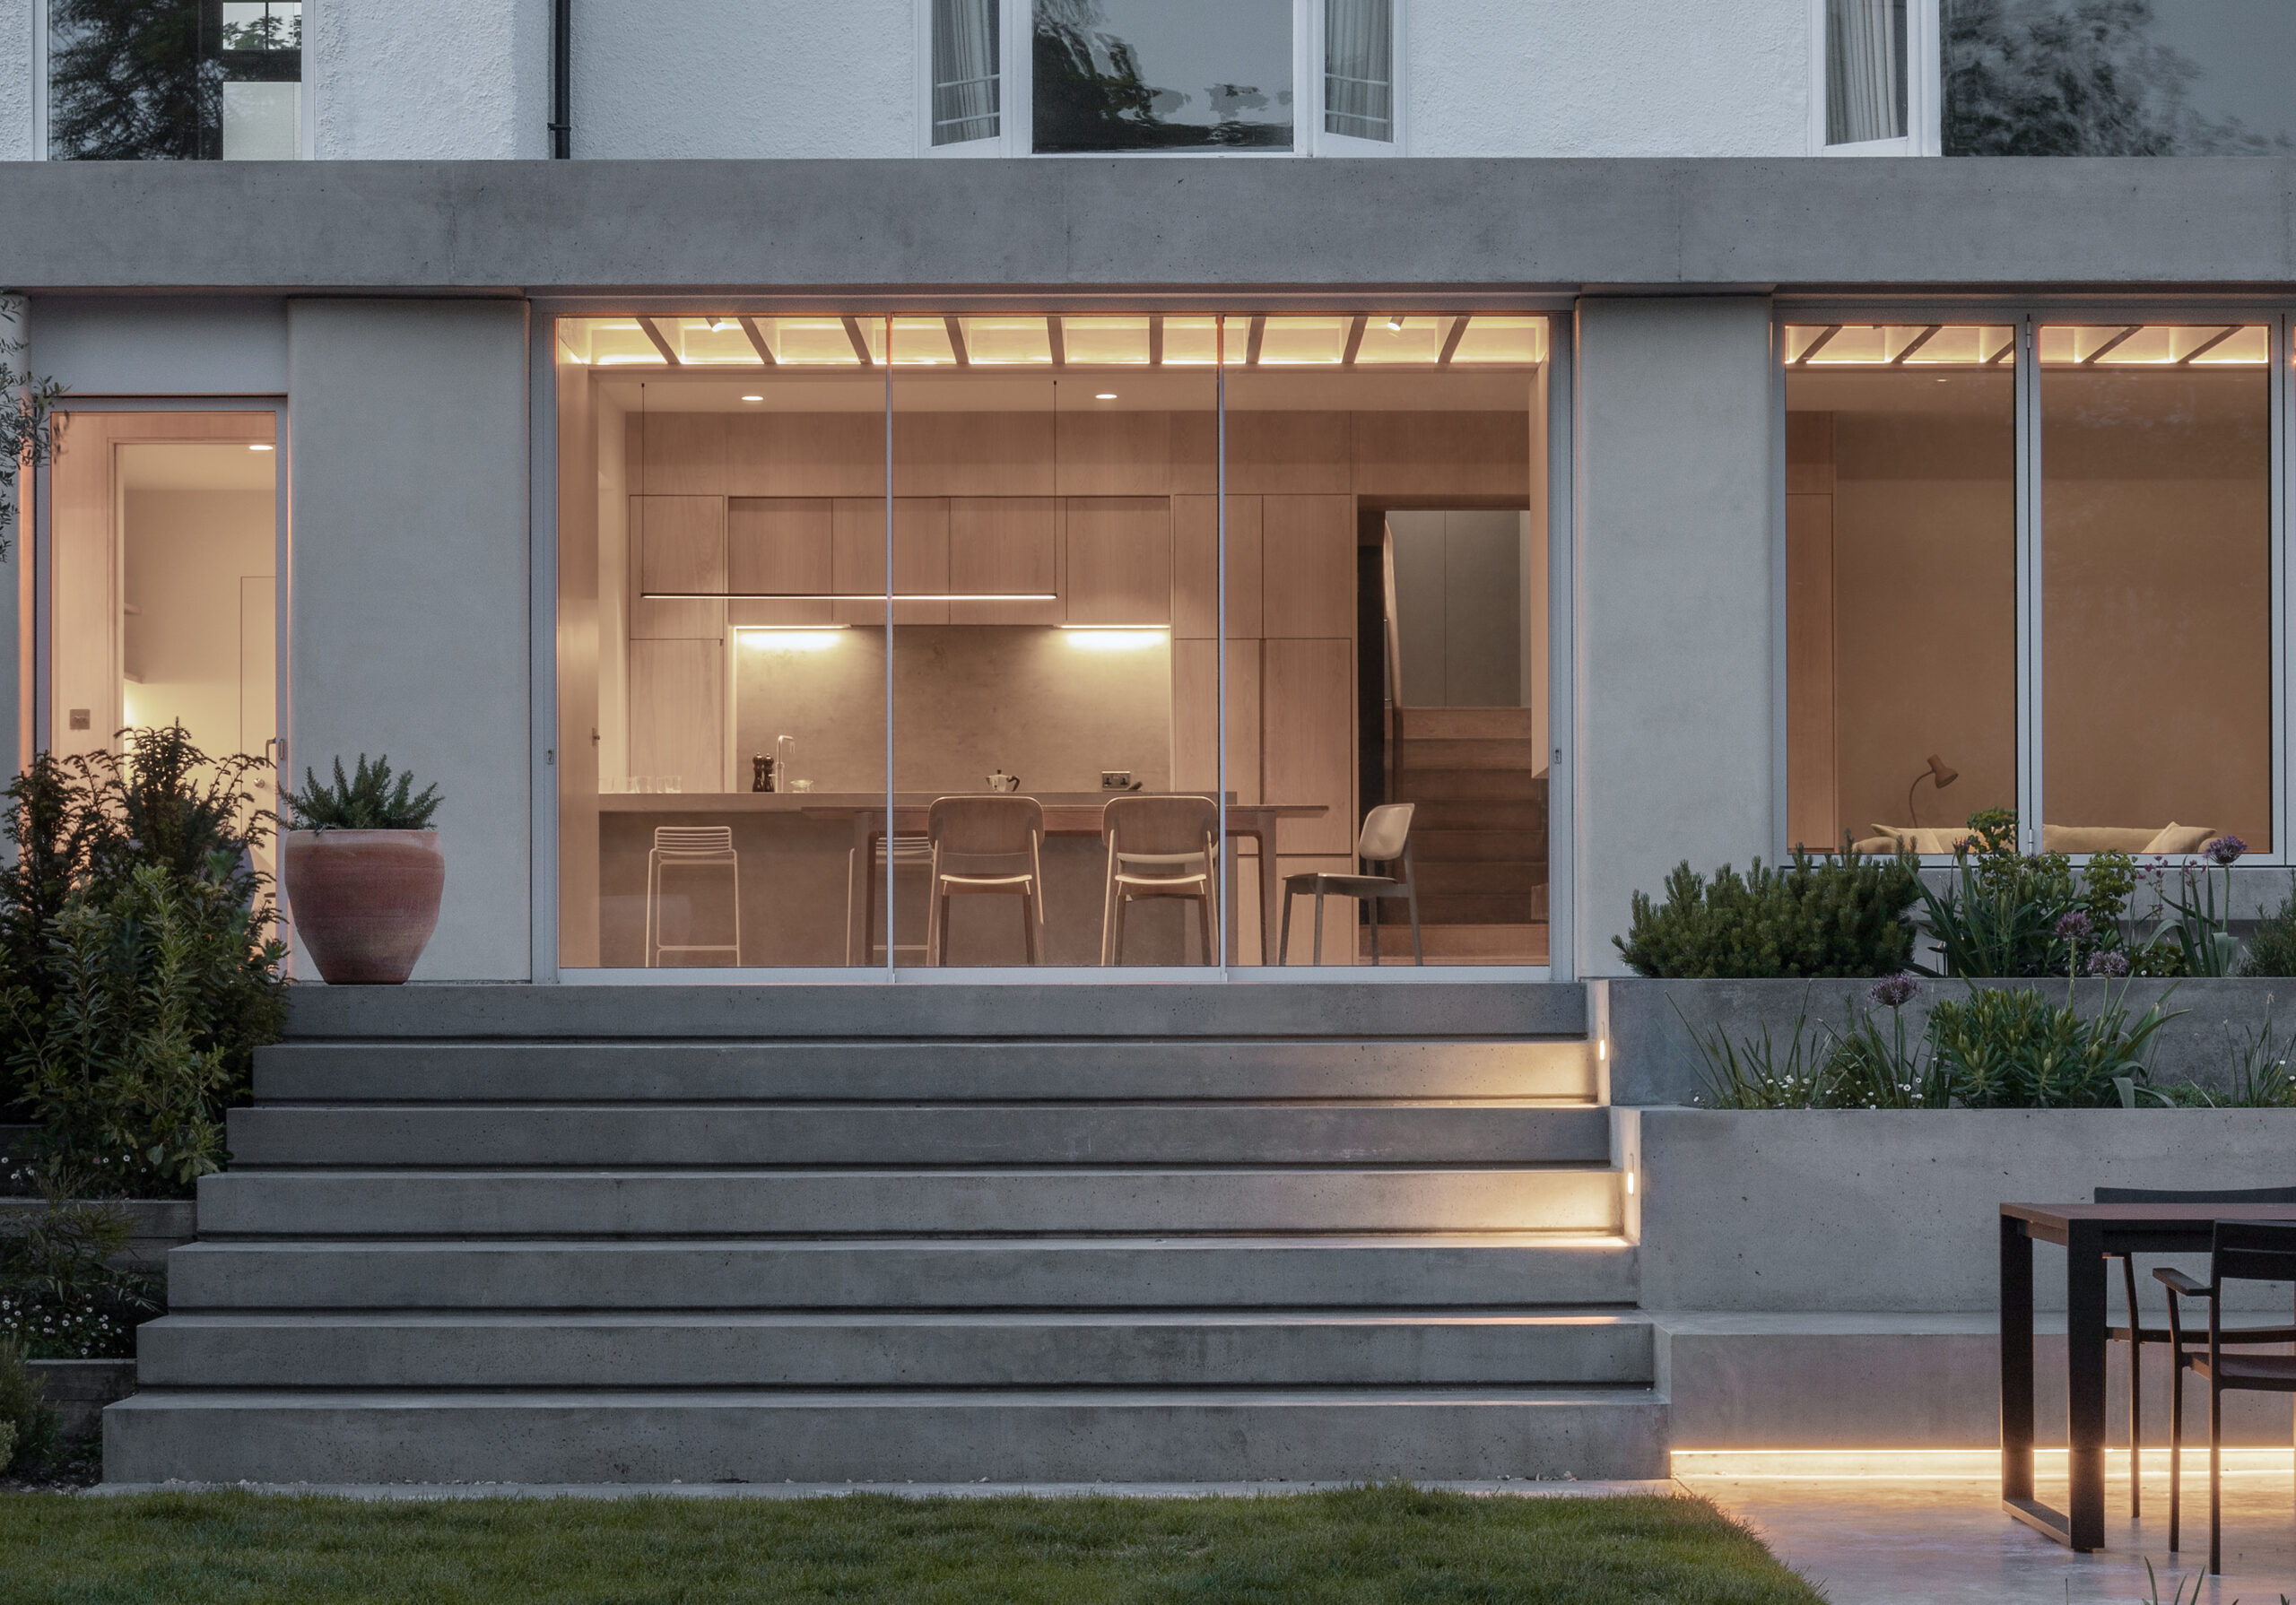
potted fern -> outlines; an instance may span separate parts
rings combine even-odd
[[[430,820],[439,802],[435,785],[413,794],[411,773],[394,774],[385,756],[370,764],[362,752],[348,778],[336,758],[332,785],[321,784],[308,768],[304,790],[285,794],[291,827],[283,833],[284,875],[293,924],[324,980],[331,985],[399,985],[407,980],[436,926],[444,880],[444,858]]]

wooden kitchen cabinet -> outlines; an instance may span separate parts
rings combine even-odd
[[[1057,625],[1065,620],[1057,501],[1051,497],[956,498],[949,499],[949,588],[952,594],[1047,594],[1052,600],[1031,603],[951,603],[950,623]]]
[[[693,495],[640,495],[631,498],[629,634],[632,639],[718,639],[723,637],[726,609],[724,601],[647,601],[648,592],[723,593],[726,587],[726,502],[722,497]]]
[[[727,503],[727,588],[734,592],[812,592],[827,595],[833,588],[833,502],[829,499],[734,499]],[[831,602],[730,602],[728,620],[733,626],[831,624],[834,616]]]
[[[950,588],[950,503],[942,498],[897,498],[893,503],[894,593],[945,595]],[[833,586],[839,594],[876,593],[884,587],[885,503],[880,499],[838,499],[833,505]],[[944,624],[950,620],[947,602],[898,603],[893,609],[895,624]],[[839,602],[834,612],[839,622],[882,626],[885,610],[882,603]]]
[[[1321,639],[1354,636],[1356,621],[1356,540],[1354,497],[1339,495],[1269,495],[1262,498],[1263,560],[1267,580],[1261,603],[1266,637]]]
[[[1062,505],[1066,529],[1067,586],[1066,621],[1072,624],[1159,626],[1171,623],[1172,546],[1170,500],[1161,497],[1067,499]]]
[[[1284,854],[1329,855],[1351,853],[1354,836],[1354,653],[1352,639],[1269,639],[1263,643],[1262,699],[1262,770],[1265,801],[1275,803],[1324,803],[1328,811],[1320,819],[1287,820],[1282,827]]]
[[[1216,595],[1219,531],[1217,496],[1191,494],[1172,497],[1173,551],[1173,632],[1175,639],[1211,639],[1218,634]],[[1228,634],[1231,639],[1255,639],[1263,634],[1262,499],[1259,496],[1231,495],[1228,512]]]

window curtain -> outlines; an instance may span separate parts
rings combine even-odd
[[[1393,142],[1393,46],[1392,0],[1325,0],[1325,129],[1328,133],[1381,142]]]
[[[1907,22],[1905,0],[1827,0],[1827,143],[1842,144],[1903,137],[1906,133],[1906,67]]]
[[[998,74],[998,0],[933,0],[933,44],[932,143],[936,146],[996,137],[1000,131],[1000,85]]]

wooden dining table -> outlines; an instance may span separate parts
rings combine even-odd
[[[1999,1241],[2002,1497],[2005,1512],[2077,1552],[2094,1551],[2104,1545],[2107,1371],[2107,1258],[2111,1255],[2207,1253],[2216,1221],[2296,1221],[2296,1204],[2172,1203],[2017,1203],[2001,1204]],[[2068,1509],[2060,1513],[2034,1497],[2035,1392],[2032,1245],[2037,1240],[2057,1244],[2067,1250]]]
[[[1238,863],[1237,841],[1252,840],[1257,858],[1261,915],[1261,962],[1270,963],[1280,915],[1281,880],[1275,872],[1279,824],[1285,819],[1318,819],[1330,811],[1326,804],[1242,802],[1231,799],[1227,806],[1227,841],[1222,867],[1223,881],[1232,889]],[[848,893],[869,916],[848,924],[847,965],[865,966],[883,898],[876,851],[886,832],[885,806],[839,802],[804,805],[800,811],[808,818],[850,820],[854,842]],[[1111,793],[1105,796],[1040,796],[1047,836],[1097,837],[1102,834],[1102,817],[1107,802],[1127,794]],[[892,828],[896,837],[922,837],[926,832],[932,795],[896,798]],[[1227,950],[1232,959],[1239,948],[1237,905],[1231,890],[1223,896]]]

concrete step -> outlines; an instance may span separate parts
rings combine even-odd
[[[203,1241],[176,1251],[168,1262],[172,1310],[408,1309],[1023,1309],[1083,1310],[1237,1307],[1430,1307],[1632,1304],[1639,1295],[1635,1250],[1615,1236],[1503,1231],[1318,1236],[927,1238],[771,1240]]]
[[[271,1106],[231,1111],[228,1133],[234,1171],[270,1167],[892,1166],[1332,1164],[1608,1164],[1609,1113],[1602,1108],[1464,1102],[1439,1104],[1126,1105],[846,1105],[443,1106]]]
[[[1408,707],[1395,709],[1399,733],[1405,739],[1491,740],[1528,740],[1537,727],[1538,709],[1522,707]]]
[[[465,1099],[523,1104],[662,1099],[685,1103],[732,1100],[934,1102],[1096,1099],[1592,1098],[1594,1092],[1592,1046],[1580,1037],[1517,1040],[1282,1040],[838,1042],[826,1041],[291,1042],[257,1050],[255,1088],[258,1102],[439,1102]]]
[[[1405,986],[1347,986],[1268,978],[1250,981],[1079,984],[886,982],[633,986],[435,984],[390,987],[297,986],[291,991],[286,1034],[290,1038],[340,1040],[886,1039],[1330,1039],[1584,1037],[1587,1020],[1582,985],[1491,986],[1469,982]]]
[[[1637,1314],[1618,1312],[1400,1312],[1385,1310],[1052,1314],[692,1312],[498,1314],[415,1312],[169,1315],[139,1329],[139,1380],[144,1386],[256,1387],[997,1387],[1570,1384],[1648,1385],[1652,1375],[1653,1329]]]
[[[105,1412],[105,1471],[109,1481],[387,1482],[1080,1481],[1452,1479],[1571,1475],[1581,1479],[1659,1478],[1667,1474],[1665,1405],[1647,1389],[1420,1387],[1388,1389],[1134,1389],[791,1392],[741,1390],[468,1391],[144,1390]]]
[[[331,1171],[252,1170],[202,1177],[199,1202],[202,1236],[562,1236],[1037,1233],[1271,1233],[1544,1229],[1578,1234],[1616,1232],[1620,1225],[1620,1179],[1611,1170],[1553,1168],[1070,1168],[1053,1169],[897,1170]]]

